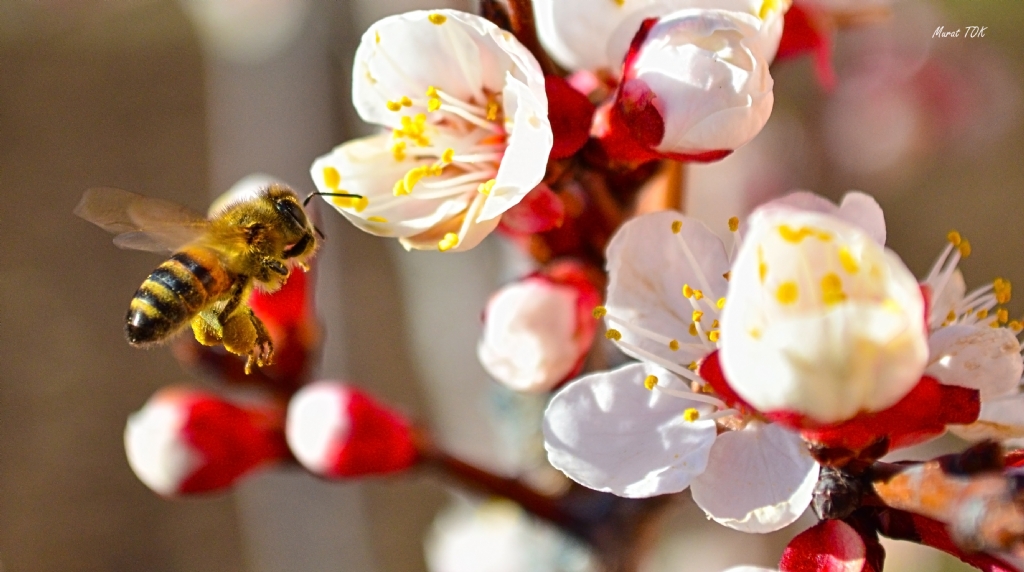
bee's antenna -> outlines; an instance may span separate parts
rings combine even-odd
[[[307,206],[312,197],[317,196],[349,197],[350,198],[363,198],[362,195],[347,193],[325,192],[313,192],[306,197],[303,202],[303,207]]]
[[[327,238],[324,234],[319,228],[314,225],[314,229],[316,233],[320,238],[320,239],[324,240]]]

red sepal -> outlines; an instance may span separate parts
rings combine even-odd
[[[776,62],[795,58],[805,54],[809,55],[813,58],[815,71],[819,84],[827,90],[834,89],[836,82],[836,77],[832,62],[832,29],[825,15],[811,7],[793,4],[784,16],[784,27],[776,57]]]
[[[337,448],[333,451],[332,476],[347,477],[388,474],[404,470],[415,464],[418,454],[412,440],[411,426],[407,420],[397,413],[384,407],[362,392],[348,387],[349,397],[347,411],[350,421],[350,432],[347,439],[336,444]]]
[[[504,232],[511,235],[525,235],[543,232],[560,227],[565,219],[565,206],[561,198],[545,184],[541,183],[527,194],[522,200],[503,214],[499,223],[499,228]]]
[[[200,465],[179,484],[177,494],[192,494],[227,489],[245,475],[262,466],[288,458],[289,454],[282,430],[283,422],[283,411],[276,407],[244,408],[207,393],[179,388],[168,388],[154,395],[151,401],[167,399],[176,401],[188,413],[181,429],[182,438],[202,457]]]
[[[580,356],[576,364],[563,381],[571,380],[580,373],[593,342],[599,323],[593,316],[593,309],[602,302],[601,290],[596,282],[602,277],[600,272],[577,260],[567,259],[551,263],[541,271],[542,275],[550,279],[553,283],[570,287],[577,293],[576,308],[577,323],[574,337],[580,352]]]
[[[698,368],[698,373],[705,381],[709,383],[719,398],[726,402],[728,406],[742,411],[753,412],[758,411],[741,398],[731,387],[728,383],[721,368],[719,356],[719,350],[715,350],[701,361]]]
[[[858,572],[867,570],[866,563],[868,555],[866,543],[858,531],[845,522],[837,520],[825,520],[797,535],[786,547],[779,564],[780,572]]]
[[[885,437],[889,438],[890,450],[916,444],[942,434],[948,424],[968,424],[976,421],[980,413],[980,399],[978,390],[957,386],[945,385],[930,377],[924,376],[911,392],[890,408],[878,412],[862,413],[847,421],[834,424],[821,424],[797,412],[785,411],[766,412],[765,416],[772,421],[800,431],[806,441],[829,448],[844,448],[857,453]]]
[[[581,93],[561,77],[548,75],[545,79],[545,89],[548,101],[549,116],[554,139],[554,143],[550,155],[551,160],[563,159],[571,156],[581,149],[588,139],[595,110],[595,106]]]

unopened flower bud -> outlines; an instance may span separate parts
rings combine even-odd
[[[497,380],[515,390],[538,392],[549,391],[577,373],[591,345],[597,325],[592,313],[599,300],[599,293],[587,277],[584,268],[574,261],[552,265],[545,272],[506,286],[493,295],[487,305],[483,335],[478,345],[478,356],[485,369]]]
[[[285,431],[289,447],[299,462],[314,474],[330,478],[337,478],[387,474],[407,469],[415,463],[418,455],[412,440],[411,426],[407,420],[397,413],[383,406],[364,393],[352,387],[336,381],[319,381],[306,386],[294,395],[289,404]]]
[[[613,106],[607,110],[607,117],[599,116],[594,132],[611,160],[634,161],[662,157],[691,161],[712,161],[722,158],[752,139],[765,125],[773,107],[773,80],[767,68],[777,42],[765,40],[766,22],[751,14],[730,11],[689,9],[675,12],[658,20],[647,20],[637,34],[625,59],[622,81]]]
[[[288,454],[282,430],[283,410],[270,403],[243,406],[234,404],[214,395],[183,387],[170,387],[157,392],[140,410],[129,417],[124,436],[126,452],[130,466],[141,481],[154,491],[167,497],[214,491],[229,488],[242,477],[258,468],[287,458]]]

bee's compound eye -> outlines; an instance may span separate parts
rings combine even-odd
[[[299,227],[305,228],[307,220],[303,210],[294,200],[282,199],[275,202],[275,207],[279,212],[295,221]]]

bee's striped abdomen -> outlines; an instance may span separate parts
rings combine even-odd
[[[131,302],[126,321],[126,336],[132,345],[141,345],[161,341],[175,332],[218,296],[226,290],[229,280],[215,255],[207,250],[200,248],[190,248],[176,253],[152,272],[139,288]]]

